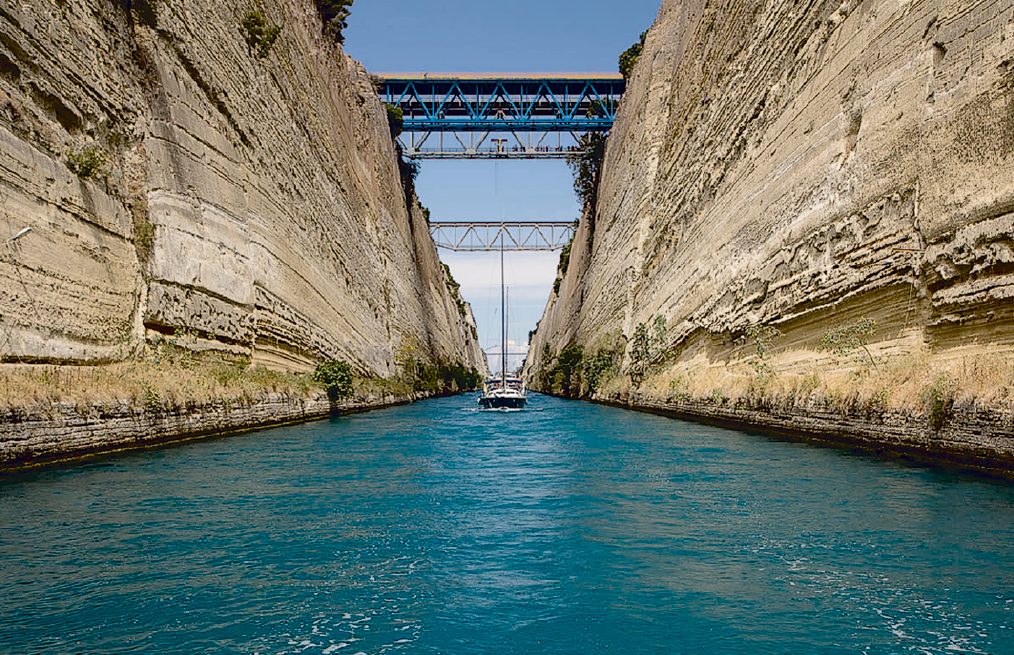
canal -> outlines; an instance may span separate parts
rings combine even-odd
[[[0,481],[0,653],[292,653],[353,655],[357,653],[750,653],[1014,653],[1014,486],[849,453],[536,394],[528,410],[510,413],[478,413],[466,395],[109,459]]]

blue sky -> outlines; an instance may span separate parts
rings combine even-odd
[[[403,0],[359,0],[353,5],[345,34],[345,50],[373,72],[616,72],[618,55],[638,39],[656,18],[661,0],[628,0],[622,3],[593,0],[486,2],[479,0],[442,0],[438,2],[407,2]],[[431,220],[486,220],[577,219],[580,209],[573,192],[571,172],[563,161],[423,160],[416,186],[421,203],[431,210]],[[505,278],[510,289],[509,339],[523,346],[545,307],[555,276],[558,253],[507,253]],[[497,350],[500,339],[499,261],[497,253],[455,253],[441,249],[440,255],[460,284],[464,299],[472,304],[483,348]],[[491,360],[491,367],[498,371],[499,363]]]

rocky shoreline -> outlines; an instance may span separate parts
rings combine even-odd
[[[778,407],[756,407],[741,403],[731,406],[720,406],[712,403],[668,401],[633,394],[629,397],[592,397],[589,401],[632,410],[648,412],[688,421],[753,432],[759,432],[802,441],[865,451],[880,457],[915,462],[919,464],[952,468],[1014,480],[1014,411],[982,407],[972,403],[955,403],[946,422],[938,430],[923,416],[902,410],[843,412],[812,406],[790,408]]]
[[[148,449],[204,438],[217,437],[324,418],[334,413],[347,414],[407,403],[433,396],[422,391],[404,395],[368,395],[333,404],[322,394],[309,399],[271,392],[257,399],[236,399],[184,404],[176,407],[143,407],[125,400],[82,407],[72,403],[56,403],[30,411],[9,411],[0,418],[0,476],[36,468],[75,464],[85,460],[124,452]]]

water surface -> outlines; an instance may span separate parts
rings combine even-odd
[[[535,395],[528,411],[476,412],[471,394],[127,456],[0,481],[0,653],[340,653],[773,653],[1014,653],[1014,487],[1003,484],[628,411]]]

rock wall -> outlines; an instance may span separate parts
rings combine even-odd
[[[542,366],[544,347],[553,355],[570,343],[584,344],[586,353],[604,343],[630,338],[636,326],[663,315],[669,323],[669,348],[681,361],[728,362],[752,355],[754,345],[741,338],[748,327],[767,323],[785,332],[778,346],[787,360],[807,361],[825,328],[864,316],[877,320],[875,352],[947,351],[962,347],[1009,349],[1014,343],[1014,3],[1010,0],[834,0],[665,0],[635,67],[607,146],[595,217],[586,217],[576,236],[567,273],[539,325],[525,372],[530,376]]]
[[[269,394],[262,398],[248,401],[221,401],[155,411],[139,408],[126,401],[89,407],[86,412],[73,404],[56,404],[36,413],[10,412],[3,416],[4,429],[0,435],[0,475],[30,468],[80,460],[88,457],[140,449],[212,435],[217,436],[233,432],[280,425],[325,417],[330,413],[330,404],[323,394],[317,398],[295,398],[277,394]],[[362,400],[362,407],[384,404],[380,399]]]
[[[312,0],[225,0],[39,0],[29,3],[1,0],[0,9],[0,235],[7,243],[0,255],[0,358],[14,362],[98,363],[131,357],[152,337],[185,331],[199,348],[280,368],[306,370],[323,357],[340,357],[356,363],[361,372],[391,376],[399,353],[486,370],[470,311],[458,312],[418,205],[407,204],[385,115],[366,72],[325,35]],[[255,8],[282,31],[263,59],[246,44],[240,21]],[[94,174],[66,162],[90,149],[105,160]],[[24,227],[32,230],[10,242]]]
[[[738,407],[706,402],[686,402],[662,400],[655,397],[645,396],[605,401],[623,408],[627,406],[654,413],[738,429],[755,429],[760,425],[766,433],[818,443],[872,452],[877,455],[964,470],[1014,480],[1014,411],[1007,409],[984,408],[968,402],[955,406],[947,425],[939,430],[927,425],[923,416],[913,412],[891,410],[874,413],[857,411],[841,412],[814,403],[789,409],[770,407]]]
[[[37,467],[76,462],[86,458],[154,447],[166,444],[324,418],[330,415],[351,413],[415,401],[427,397],[426,393],[417,392],[401,395],[368,394],[331,403],[325,394],[303,398],[268,392],[259,398],[222,400],[178,406],[140,407],[126,400],[81,407],[73,403],[58,403],[31,411],[6,411],[0,415],[4,428],[0,434],[0,475]]]

